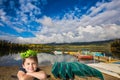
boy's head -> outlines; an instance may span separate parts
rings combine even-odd
[[[26,60],[26,59],[30,59],[34,60],[38,65],[38,60],[37,56],[30,56],[32,57],[24,58],[22,60],[22,64],[24,64]]]
[[[21,52],[22,62],[23,69],[24,67],[26,71],[29,72],[35,72],[38,66],[38,62],[37,53],[36,52],[31,50],[27,50],[26,52],[22,53]]]

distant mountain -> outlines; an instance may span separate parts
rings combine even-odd
[[[114,41],[116,39],[113,39],[109,40],[99,41],[87,42],[79,42],[67,43],[49,43],[46,45],[92,45],[92,44],[96,45],[100,44],[98,45],[102,44],[106,44]]]

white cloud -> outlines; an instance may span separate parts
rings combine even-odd
[[[114,8],[120,6],[118,5],[120,1],[114,0],[112,1],[114,2],[106,3],[101,3],[103,4],[98,3],[96,7],[93,7],[89,10],[91,10],[91,13],[88,15],[83,15],[80,20],[76,16],[72,15],[74,14],[74,12],[70,13],[72,14],[66,13],[63,19],[61,20],[55,20],[51,18],[46,16],[44,19],[41,19],[41,22],[45,25],[41,31],[42,32],[37,33],[39,37],[39,35],[43,35],[45,37],[40,37],[44,39],[44,42],[76,42],[93,41],[104,40],[116,38],[120,38],[119,36],[120,34],[119,29],[120,31],[120,25],[115,23],[118,21],[118,23],[120,23],[120,19],[119,15],[120,11],[116,8]],[[103,10],[106,10],[100,13],[99,12]],[[117,6],[115,5],[113,5],[117,2]],[[111,5],[112,7],[109,6]],[[78,10],[77,8],[76,10]],[[40,42],[42,42],[41,40]],[[72,18],[73,17],[75,18]]]
[[[113,0],[112,2],[100,4],[95,7],[96,6],[91,7],[89,11],[88,12],[92,11],[91,12],[89,15],[83,15],[80,21],[80,25],[81,24],[84,26],[90,25],[94,25],[109,24],[119,24],[120,26],[120,15],[119,17],[120,11],[120,7],[119,9],[120,1],[118,0]],[[104,12],[101,12],[102,11]]]
[[[41,14],[41,10],[40,7],[38,7],[32,4],[30,0],[25,0],[27,1],[21,0],[20,1],[20,5],[21,3],[20,10],[22,11],[17,11],[18,15],[19,17],[20,15],[20,20],[21,20],[26,23],[30,21],[34,21],[35,19],[35,15],[39,15],[38,14],[40,15]]]
[[[40,23],[44,26],[53,26],[52,19],[50,17],[44,16],[43,19],[37,19],[36,21]]]
[[[0,38],[1,40],[5,40],[13,42],[15,41],[17,36],[9,34],[10,33],[5,33],[1,31],[0,32]]]
[[[96,4],[96,6],[91,7],[88,12],[90,14],[86,14],[82,16],[79,18],[73,14],[75,14],[75,12],[80,12],[82,11],[77,8],[75,8],[75,11],[72,11],[68,13],[66,13],[62,19],[56,18],[57,19],[50,18],[52,17],[44,16],[43,18],[39,19],[35,19],[37,22],[41,24],[38,28],[39,29],[41,28],[41,30],[33,33],[36,37],[32,38],[26,38],[20,37],[14,38],[14,42],[31,43],[48,43],[55,42],[59,43],[66,42],[82,42],[95,41],[111,39],[116,38],[120,38],[120,15],[119,17],[120,11],[120,1],[118,0],[113,0],[112,2],[106,3],[100,3]],[[35,9],[37,10],[37,7],[28,2],[30,1],[28,0],[24,1],[20,0],[23,4],[21,8],[22,10],[22,12],[19,12],[20,16],[22,17],[22,21],[26,23],[28,17],[27,16],[24,12],[27,12],[32,10]],[[15,30],[22,33],[23,29],[14,27]],[[31,13],[29,14],[32,16],[35,14]],[[38,12],[41,13],[39,10]],[[1,12],[4,14],[6,13]],[[103,11],[103,12],[100,11],[104,10]],[[39,13],[35,13],[37,14]],[[59,17],[58,15],[57,17]],[[40,27],[42,26],[42,28]],[[3,18],[4,20],[4,17]]]
[[[26,30],[24,30],[24,29],[16,27],[13,27],[13,29],[20,33]]]
[[[0,27],[3,27],[4,26],[1,22],[0,25]]]
[[[115,24],[111,24],[107,25],[109,24],[98,26],[97,25],[95,26],[90,25],[86,26],[78,26],[79,22],[78,22],[74,20],[57,20],[59,21],[54,20],[51,22],[55,23],[49,26],[53,26],[49,28],[48,26],[44,26],[42,30],[36,34],[36,37],[38,41],[36,42],[41,43],[41,42],[43,43],[47,43],[56,42],[60,43],[65,42],[81,42],[88,41],[86,42],[91,41],[106,40],[108,39],[119,38],[120,32],[119,33],[120,27],[120,26]],[[43,21],[45,21],[44,18]]]
[[[5,16],[6,13],[1,9],[0,10],[0,18],[2,21],[6,21],[7,20]]]

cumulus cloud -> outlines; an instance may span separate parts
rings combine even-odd
[[[81,20],[81,24],[84,24],[85,26],[88,25],[93,25],[108,24],[118,24],[119,26],[120,22],[120,15],[119,17],[120,12],[120,8],[118,8],[120,4],[120,1],[116,0],[113,0],[112,2],[100,4],[99,5],[95,4],[98,6],[94,6],[92,7],[87,11],[91,11],[92,12],[88,15],[84,15]],[[114,4],[117,3],[116,5]]]
[[[36,37],[29,38],[17,37],[13,37],[14,41],[14,42],[27,43],[50,43],[54,42],[58,43],[62,43],[67,42],[65,43],[76,42],[84,42],[95,41],[112,39],[116,38],[120,38],[119,36],[120,34],[120,15],[119,17],[120,11],[120,1],[118,0],[112,0],[111,2],[103,3],[98,3],[94,6],[93,6],[89,9],[88,9],[87,13],[83,15],[78,17],[79,14],[77,15],[74,14],[77,12],[81,14],[81,10],[79,8],[75,7],[75,9],[71,11],[65,13],[61,20],[59,17],[60,16],[57,16],[53,18],[45,15],[41,18],[37,18],[36,19],[35,14],[42,14],[41,10],[35,5],[31,4],[30,0],[25,0],[27,1],[21,0],[20,1],[21,5],[22,4],[20,8],[22,10],[17,12],[17,14],[20,16],[16,18],[23,24],[20,23],[20,25],[27,24],[29,23],[29,18],[31,21],[35,21],[40,24],[37,28],[38,31],[29,31],[32,32],[35,36]],[[17,27],[19,26],[14,26],[14,30],[15,30],[19,33],[25,31],[26,31],[27,28]],[[7,18],[3,15],[7,14],[2,10],[0,10],[2,13],[1,19],[4,21]],[[45,0],[46,1],[42,0],[44,1],[44,5],[47,4],[47,1]],[[0,23],[1,26],[3,24],[1,23]],[[28,13],[30,14],[25,14]],[[17,24],[19,24],[18,22]],[[28,25],[27,27],[29,27]],[[36,11],[33,11],[34,10]],[[28,17],[29,16],[31,17]]]

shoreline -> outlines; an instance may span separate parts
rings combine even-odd
[[[18,80],[16,76],[17,74],[17,72],[19,68],[19,66],[0,66],[0,80]],[[50,79],[47,80],[59,80],[61,79],[57,79],[52,75],[51,71],[52,65],[47,65],[49,66],[40,66],[41,69],[45,71],[48,75],[51,75]],[[103,73],[104,79],[105,80],[118,80],[120,79],[113,76],[111,76],[107,74]],[[87,77],[87,80],[100,80],[100,79],[92,77]],[[82,78],[77,76],[75,76],[75,79],[78,80],[86,80],[86,78]]]

